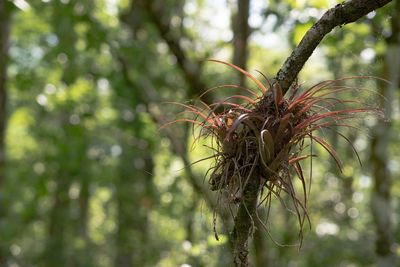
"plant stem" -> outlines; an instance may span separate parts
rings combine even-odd
[[[237,267],[246,267],[249,265],[248,260],[249,247],[248,242],[249,238],[252,237],[253,232],[254,228],[254,220],[258,201],[260,181],[257,175],[252,175],[248,182],[244,187],[242,200],[239,207],[234,223],[234,227],[232,235],[233,245],[233,249],[234,265]]]

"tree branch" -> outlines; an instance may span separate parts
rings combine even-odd
[[[141,8],[145,11],[155,26],[162,38],[166,43],[172,53],[176,58],[178,67],[180,68],[189,87],[189,98],[193,98],[206,88],[204,81],[201,78],[201,74],[202,70],[201,65],[198,61],[194,60],[190,60],[187,53],[181,45],[180,40],[173,32],[170,25],[170,19],[164,19],[165,15],[162,10],[157,4],[155,0],[139,0],[138,3]],[[206,102],[210,102],[204,99],[202,99]]]
[[[392,0],[351,0],[337,5],[333,8],[329,9],[307,32],[297,47],[293,51],[291,55],[287,59],[277,74],[275,79],[281,86],[283,93],[286,93],[302,68],[308,59],[324,37],[328,33],[337,26],[341,26],[355,21],[372,11],[385,5]]]

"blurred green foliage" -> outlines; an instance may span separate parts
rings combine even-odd
[[[0,247],[7,254],[0,266],[10,267],[43,266],[105,266],[227,266],[229,261],[228,233],[222,228],[221,219],[216,222],[221,241],[215,241],[213,229],[213,210],[191,184],[182,162],[165,133],[159,129],[160,124],[173,119],[178,111],[167,105],[165,101],[188,101],[188,85],[167,45],[147,14],[132,0],[51,0],[33,1],[16,0],[7,2],[13,3],[8,68],[8,111],[6,179],[1,189],[6,209],[6,217],[1,219]],[[337,140],[335,146],[344,159],[344,173],[340,174],[328,163],[328,155],[318,152],[318,159],[314,159],[309,211],[312,222],[311,230],[306,232],[302,248],[277,246],[265,232],[265,253],[271,266],[374,266],[376,259],[374,248],[375,234],[369,204],[372,182],[368,166],[368,132],[348,132],[365,164],[360,168],[343,140]],[[323,41],[302,72],[299,81],[306,87],[322,80],[354,75],[380,75],[384,63],[380,59],[386,50],[385,38],[390,28],[389,19],[392,7],[388,6],[354,24],[338,28]],[[254,29],[250,43],[249,70],[258,69],[271,78],[306,31],[325,9],[339,1],[288,1],[266,1],[260,9],[252,11],[251,16],[266,23]],[[232,50],[229,23],[230,10],[227,1],[171,0],[159,2],[165,19],[171,18],[172,34],[178,37],[189,59],[202,61],[207,57],[230,61]],[[277,203],[272,209],[269,223],[272,239],[284,245],[298,243],[296,219]],[[392,190],[396,221],[400,212],[399,157],[399,134],[390,138],[390,161],[388,165],[393,174]],[[230,82],[236,74],[225,67],[205,62],[202,76],[208,87]],[[191,139],[181,133],[183,126],[177,126],[176,141],[181,142],[192,162],[210,154],[199,144],[191,150]],[[193,165],[194,174],[202,178],[211,164],[209,160]],[[397,90],[393,123],[395,131],[399,128]],[[377,83],[360,81],[361,85],[376,90]],[[357,122],[363,128],[372,127],[374,120]],[[230,92],[221,90],[214,94],[215,99]],[[400,241],[400,228],[396,227],[394,240]],[[222,12],[218,17],[212,15],[216,9]],[[159,114],[160,121],[155,120],[154,114]],[[397,242],[396,253],[400,254]]]

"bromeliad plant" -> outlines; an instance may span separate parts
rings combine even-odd
[[[253,179],[257,179],[259,195],[262,199],[259,203],[265,203],[269,208],[273,195],[282,201],[282,192],[287,194],[298,217],[301,235],[305,220],[309,220],[307,210],[307,195],[309,190],[301,164],[303,160],[313,157],[312,148],[313,143],[317,144],[327,151],[341,170],[342,164],[334,148],[322,137],[314,133],[326,129],[337,131],[342,127],[351,127],[349,120],[370,113],[381,113],[378,108],[367,105],[359,99],[351,99],[345,100],[340,97],[345,93],[357,90],[358,88],[340,85],[345,80],[359,78],[355,77],[321,82],[301,92],[299,85],[293,85],[287,97],[284,97],[278,84],[271,84],[265,77],[266,85],[261,81],[246,71],[232,64],[216,60],[211,60],[218,63],[227,65],[244,74],[256,84],[256,90],[244,89],[250,96],[240,95],[232,95],[218,102],[210,104],[199,101],[198,105],[174,103],[186,109],[180,114],[184,115],[170,123],[188,122],[199,127],[199,133],[195,139],[212,137],[215,163],[210,169],[209,182],[211,189],[217,191],[226,197],[227,202],[237,204],[242,202],[246,186]],[[302,186],[302,198],[296,190],[294,177],[298,178]],[[208,90],[204,94],[219,88],[229,87],[236,90],[240,87],[233,85],[222,85]],[[350,145],[358,156],[356,151],[346,136],[338,132]]]
[[[334,148],[325,140],[314,133],[326,129],[337,129],[341,127],[352,127],[348,120],[369,113],[380,113],[379,109],[366,105],[358,99],[345,100],[336,96],[357,89],[339,85],[342,80],[324,81],[302,92],[299,86],[293,83],[304,65],[323,38],[336,27],[351,23],[366,15],[370,12],[388,4],[392,0],[347,0],[328,10],[322,16],[307,32],[277,73],[274,84],[270,84],[267,79],[267,86],[246,71],[228,63],[216,61],[230,66],[253,80],[261,94],[246,89],[253,97],[238,95],[231,96],[217,103],[193,105],[178,104],[185,108],[184,113],[193,116],[178,119],[174,122],[185,121],[200,126],[200,134],[196,139],[209,136],[214,140],[215,146],[213,146],[215,163],[210,169],[211,173],[209,181],[212,189],[222,193],[227,192],[229,202],[238,203],[232,236],[233,259],[235,266],[248,266],[248,241],[254,227],[254,219],[258,219],[257,206],[264,201],[270,205],[273,195],[280,199],[283,191],[291,198],[302,229],[304,222],[307,218],[307,187],[300,162],[313,156],[312,152],[303,154],[306,147],[316,143],[328,152],[341,168],[341,163]],[[295,188],[292,174],[296,174],[302,184],[303,198],[299,198]],[[346,136],[338,134],[350,143]],[[284,96],[290,88],[289,97]],[[221,87],[239,87],[226,85]],[[260,196],[265,198],[260,202]]]

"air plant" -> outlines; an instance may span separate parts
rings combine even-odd
[[[340,97],[346,92],[357,90],[357,88],[340,85],[345,80],[357,78],[353,77],[336,80],[323,81],[303,91],[298,84],[292,86],[285,98],[278,83],[272,84],[265,77],[266,85],[261,81],[246,71],[232,64],[216,60],[211,61],[230,66],[245,75],[255,83],[256,90],[244,88],[249,96],[241,95],[232,95],[215,103],[207,104],[201,101],[197,105],[174,103],[184,108],[183,116],[169,123],[187,122],[200,127],[199,133],[195,139],[211,137],[213,141],[214,163],[209,170],[209,182],[211,190],[217,191],[226,197],[227,202],[236,204],[241,202],[243,190],[248,182],[255,177],[261,182],[259,186],[261,201],[269,207],[274,196],[282,201],[282,193],[286,193],[291,200],[300,225],[300,238],[305,220],[310,222],[307,210],[307,199],[310,184],[307,184],[301,162],[314,156],[312,149],[313,143],[320,146],[329,153],[341,170],[342,163],[334,147],[316,132],[326,129],[335,131],[351,145],[359,161],[358,154],[348,138],[337,130],[341,128],[353,127],[349,120],[369,113],[378,114],[382,112],[377,108],[369,106],[359,99],[351,99],[345,100]],[[302,198],[294,184],[297,176],[302,186]],[[207,90],[204,94],[222,87],[240,88],[235,85],[222,85]]]

